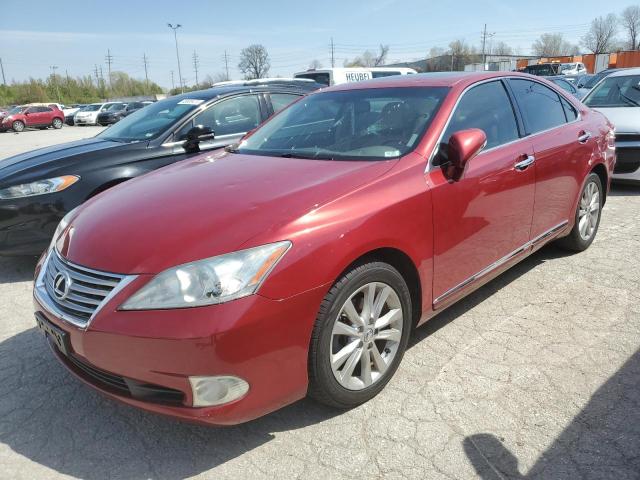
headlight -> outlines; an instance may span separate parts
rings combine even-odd
[[[120,308],[124,310],[138,310],[182,308],[216,304],[247,296],[255,293],[263,281],[290,247],[292,242],[283,241],[202,260],[178,266],[161,272],[125,302]]]
[[[75,208],[68,212],[62,219],[57,226],[48,250],[51,250],[54,246],[56,242],[64,230],[66,229],[78,208],[79,207],[75,207]]]
[[[0,199],[12,199],[33,196],[62,191],[77,182],[80,178],[79,176],[71,175],[57,177],[38,181],[30,183],[17,185],[2,189],[0,189]]]

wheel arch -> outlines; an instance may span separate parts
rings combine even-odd
[[[100,185],[90,192],[87,196],[85,200],[87,200],[119,184],[129,180],[129,178],[117,178],[108,181]]]
[[[402,276],[406,282],[411,296],[412,308],[412,316],[413,326],[415,327],[420,319],[422,314],[422,286],[419,273],[417,268],[410,256],[400,249],[392,247],[381,247],[367,252],[361,255],[353,261],[345,268],[340,273],[334,281],[337,281],[354,268],[360,265],[374,261],[378,261],[386,263],[394,267]]]
[[[608,177],[607,170],[604,164],[599,163],[591,169],[590,173],[596,173],[600,179],[603,189],[603,206],[605,203],[607,198],[608,182]]]

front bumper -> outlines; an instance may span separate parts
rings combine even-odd
[[[630,135],[618,134],[616,138],[616,164],[613,176],[613,180],[622,181],[629,181],[640,182],[640,135]]]
[[[145,410],[198,423],[224,425],[241,423],[256,418],[304,397],[307,389],[307,360],[309,340],[319,305],[329,286],[324,286],[280,301],[254,295],[219,305],[186,309],[146,311],[119,311],[116,307],[151,278],[147,274],[137,277],[115,295],[99,310],[85,329],[66,322],[51,312],[37,287],[34,291],[34,302],[36,313],[43,316],[54,325],[68,333],[71,357],[66,357],[56,349],[56,354],[63,364],[83,381],[111,398]],[[249,382],[249,392],[242,398],[220,406],[194,408],[189,376],[233,375]],[[133,391],[119,390],[100,380],[100,375],[107,375],[160,391],[172,393],[173,402],[159,401],[154,397],[142,397]],[[42,260],[35,271],[38,278]],[[98,373],[86,372],[93,367]]]
[[[82,118],[74,117],[74,124],[77,125],[97,125],[97,118],[95,117],[90,117]]]

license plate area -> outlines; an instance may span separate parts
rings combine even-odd
[[[54,343],[60,352],[66,356],[69,354],[70,348],[69,333],[63,330],[54,325],[49,321],[40,313],[36,313],[35,316],[38,329],[49,339]]]

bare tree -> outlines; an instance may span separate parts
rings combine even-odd
[[[617,32],[617,19],[615,15],[611,13],[605,17],[601,16],[596,18],[592,21],[588,32],[582,38],[582,43],[587,49],[591,50],[594,54],[607,53],[614,49],[616,42],[615,36]]]
[[[238,65],[239,70],[244,74],[247,80],[263,78],[267,75],[270,68],[270,62],[268,53],[265,47],[259,44],[254,44],[247,47],[242,50],[240,56],[241,59]]]
[[[389,46],[380,44],[379,51],[377,54],[373,53],[368,50],[363,53],[362,55],[357,57],[352,60],[345,60],[344,65],[346,67],[375,67],[379,66],[384,65],[389,51]]]
[[[451,42],[449,45],[450,64],[447,69],[454,70],[462,70],[465,64],[471,63],[471,55],[475,54],[475,48],[468,46],[464,40],[459,39]]]
[[[315,59],[310,63],[309,68],[310,69],[321,69],[323,66],[321,62],[319,60]]]
[[[429,51],[428,57],[426,58],[433,58],[445,55],[446,52],[444,48],[438,47],[432,47]]]
[[[630,6],[624,9],[620,17],[620,23],[622,27],[626,32],[628,42],[627,47],[631,50],[640,49],[640,6],[634,6]]]
[[[578,47],[565,40],[560,33],[553,34],[549,33],[543,33],[532,45],[532,50],[535,55],[545,57],[571,55],[578,51]]]
[[[507,56],[509,55],[513,55],[513,50],[509,45],[502,41],[500,41],[492,48],[492,52],[490,52],[494,55],[503,55]]]

